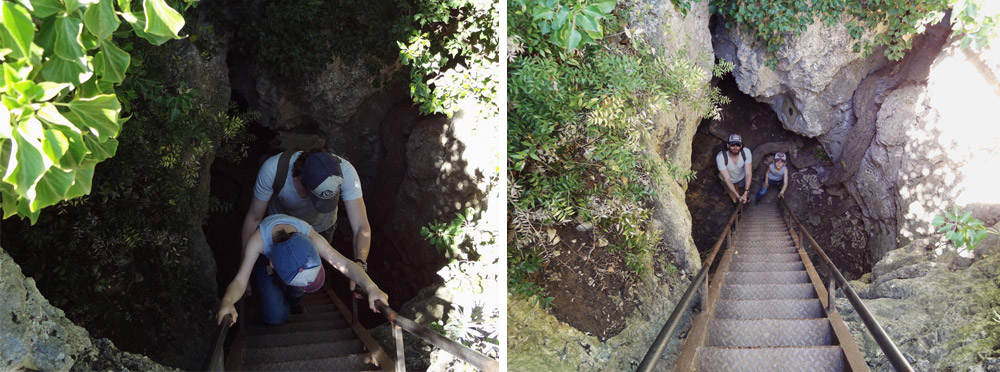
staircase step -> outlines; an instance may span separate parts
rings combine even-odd
[[[312,294],[307,294],[302,300],[302,304],[305,306],[334,305],[332,301],[327,294],[323,293],[314,293]]]
[[[698,371],[724,371],[728,372],[757,371],[821,372],[841,372],[845,370],[843,350],[837,346],[820,346],[818,347],[788,347],[766,348],[742,348],[702,347],[698,349]]]
[[[283,333],[263,334],[254,336],[247,339],[246,347],[250,348],[267,347],[276,347],[315,343],[334,342],[340,340],[354,338],[355,336],[354,331],[349,328],[342,328],[340,329],[299,332]]]
[[[350,327],[348,323],[345,319],[338,319],[334,320],[328,320],[312,321],[293,323],[289,323],[278,325],[261,325],[248,327],[251,335],[261,334],[282,333],[286,333],[321,330],[330,330]]]
[[[244,364],[259,364],[289,362],[301,360],[333,357],[364,353],[364,347],[360,340],[356,339],[349,339],[336,342],[304,344],[279,347],[249,348],[245,349],[244,358]]]
[[[319,309],[314,309],[310,307],[306,307],[306,314],[295,314],[291,315],[288,323],[298,323],[328,320],[343,320],[342,314],[338,311],[316,311]]]
[[[797,248],[793,246],[765,246],[761,247],[751,246],[741,246],[737,245],[736,251],[738,254],[742,254],[746,253],[751,254],[790,254],[794,253],[797,254]]]
[[[709,325],[705,346],[742,347],[810,346],[831,345],[831,328],[828,319],[820,319],[784,319],[780,320],[770,319],[752,320],[730,319],[713,319],[709,321]]]
[[[718,319],[812,319],[825,317],[820,300],[816,299],[794,299],[792,300],[719,300],[715,306],[714,317]]]
[[[787,299],[805,299],[818,298],[812,284],[805,284],[755,284],[749,285],[729,284],[723,285],[721,293],[721,299],[746,300]]]
[[[744,271],[755,272],[778,271],[795,271],[806,270],[802,262],[732,262],[729,267],[729,271]]]
[[[294,361],[286,362],[244,365],[244,370],[255,371],[336,371],[359,370],[378,370],[378,367],[373,364],[370,354],[354,354],[345,356]]]
[[[810,281],[807,271],[774,271],[772,272],[729,272],[726,276],[726,284],[786,284],[809,283]]]
[[[771,254],[753,253],[738,253],[733,256],[733,262],[801,262],[801,257],[796,253]]]

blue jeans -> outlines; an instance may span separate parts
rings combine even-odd
[[[304,295],[303,291],[299,288],[285,285],[276,274],[268,275],[267,269],[269,262],[266,257],[262,256],[257,259],[253,270],[251,279],[255,290],[259,297],[261,304],[261,313],[263,321],[268,324],[275,325],[282,324],[288,321],[291,307],[300,303]]]
[[[783,186],[783,180],[773,181],[775,180],[768,180],[768,183],[763,184],[761,188],[758,192],[756,196],[755,200],[759,200],[765,195],[768,190],[769,184],[773,184],[774,187],[780,191]]]

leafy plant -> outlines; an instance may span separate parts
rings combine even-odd
[[[460,102],[468,99],[478,103],[482,114],[489,116],[497,115],[499,109],[495,100],[500,82],[498,45],[499,13],[498,2],[463,0],[448,1],[418,0],[411,24],[404,24],[406,40],[397,42],[401,64],[410,66],[410,95],[424,114],[440,113],[450,117],[460,108]]]
[[[946,238],[950,240],[955,248],[960,250],[963,246],[968,252],[974,250],[979,243],[990,233],[995,234],[1000,234],[997,230],[984,226],[983,222],[977,219],[973,218],[971,212],[960,214],[956,205],[950,213],[947,209],[943,215],[936,215],[932,221],[932,225],[936,228],[938,233],[945,233]]]
[[[573,4],[564,5],[557,0],[540,0],[532,4],[531,11],[532,18],[538,26],[542,35],[550,35],[550,42],[570,52],[589,44],[593,44],[604,36],[601,20],[608,16],[615,7],[616,1],[601,1],[593,2],[577,1]],[[527,7],[523,0],[519,0],[521,7]]]
[[[114,155],[119,145],[116,138],[126,118],[121,118],[121,106],[113,86],[122,83],[130,64],[130,55],[116,44],[114,36],[128,31],[116,32],[123,18],[131,27],[131,32],[155,45],[180,38],[178,34],[185,20],[163,0],[144,0],[142,11],[133,12],[129,1],[100,0],[84,2],[70,1],[2,2],[2,26],[0,55],[3,70],[0,85],[0,161],[5,165],[0,190],[4,218],[16,215],[36,221],[42,208],[90,193],[95,165]]]

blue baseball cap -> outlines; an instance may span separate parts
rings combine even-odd
[[[288,240],[276,244],[272,247],[270,257],[272,265],[281,280],[289,286],[301,287],[305,292],[313,292],[322,287],[325,277],[323,266],[312,240],[303,233],[295,233]]]
[[[303,173],[303,183],[310,192],[310,198],[313,205],[316,210],[322,213],[329,213],[336,210],[339,192],[343,181],[343,175],[339,159],[336,157],[326,152],[320,152],[309,155],[305,162]]]

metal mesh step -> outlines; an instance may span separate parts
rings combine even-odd
[[[739,254],[734,254],[733,258],[733,262],[794,262],[801,261],[801,257],[796,253],[773,254],[751,253],[743,253]]]
[[[781,262],[777,263],[769,262],[732,262],[729,267],[729,271],[749,271],[753,272],[774,271],[795,271],[806,270],[802,262]]]
[[[803,299],[818,298],[812,284],[757,284],[747,285],[727,284],[722,286],[721,299],[748,300],[785,299]]]
[[[343,318],[342,314],[338,311],[330,311],[322,312],[306,306],[306,314],[295,314],[291,315],[288,323],[296,323],[327,320],[342,320]]]
[[[274,333],[286,333],[321,330],[330,330],[334,329],[347,328],[349,325],[346,320],[342,319],[335,319],[284,324],[275,326],[271,325],[261,325],[249,327],[249,334],[252,335]]]
[[[814,346],[831,345],[831,328],[828,319],[800,319],[778,320],[772,319],[752,320],[730,319],[714,319],[710,321],[705,346],[745,347],[804,346]]]
[[[738,245],[735,251],[738,254],[786,254],[797,253],[797,249],[793,246],[765,246],[761,247],[755,246],[740,246]]]
[[[244,365],[244,370],[253,371],[345,371],[352,370],[356,371],[365,370],[378,370],[378,367],[373,364],[371,356],[367,354],[355,354],[353,355],[327,358],[323,358],[286,362],[260,364]]]
[[[786,284],[809,283],[809,277],[806,271],[793,271],[779,272],[729,272],[726,276],[726,284]]]
[[[250,348],[259,347],[277,347],[304,344],[330,342],[346,339],[350,339],[355,337],[353,330],[349,328],[343,328],[339,329],[303,332],[283,333],[266,334],[258,335],[248,338],[246,347]]]
[[[759,372],[766,371],[813,372],[841,372],[845,370],[843,350],[837,346],[823,346],[821,347],[791,347],[769,348],[738,348],[702,347],[698,349],[698,371],[716,371],[735,372],[750,371]]]
[[[716,304],[714,315],[716,319],[812,319],[825,317],[820,300],[816,299],[792,299],[790,300],[719,300]]]
[[[334,357],[355,354],[364,353],[364,347],[360,340],[353,339],[343,341],[323,343],[306,344],[277,347],[247,348],[244,355],[244,363],[249,364],[258,364],[287,362],[299,360]]]

